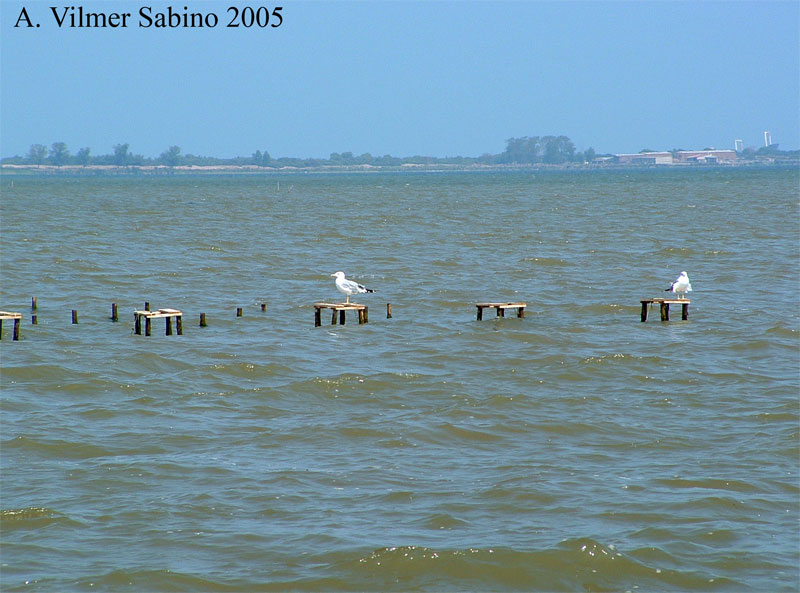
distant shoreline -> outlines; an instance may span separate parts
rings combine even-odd
[[[299,167],[292,166],[268,167],[253,165],[192,165],[188,166],[142,165],[119,166],[115,165],[60,165],[1,164],[0,171],[3,175],[98,175],[102,174],[121,175],[172,175],[225,173],[230,174],[334,173],[426,172],[535,171],[577,171],[630,169],[635,170],[655,169],[659,170],[682,169],[705,170],[716,168],[763,167],[780,166],[800,166],[800,159],[786,160],[758,160],[752,161],[738,161],[733,163],[707,164],[621,164],[617,163],[589,164],[568,163],[555,165],[551,164],[472,164],[468,165],[448,164],[405,164],[397,166],[355,165],[334,165]]]

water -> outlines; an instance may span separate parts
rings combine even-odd
[[[2,178],[2,284],[0,309],[23,312],[22,340],[12,343],[7,320],[2,340],[0,584],[4,591],[267,591],[276,590],[457,591],[795,591],[800,585],[798,400],[800,381],[798,290],[800,177],[793,169],[641,170],[637,171],[223,176]],[[356,299],[370,306],[370,323],[313,326],[313,302],[340,300],[330,274],[340,269],[378,292]],[[689,321],[660,322],[657,309],[641,324],[639,299],[656,296],[684,268],[694,284]],[[163,320],[154,320],[152,337],[134,336],[132,311],[145,303],[184,311],[184,336],[165,336]],[[476,320],[474,303],[489,300],[526,300],[526,316]],[[38,298],[38,326],[29,323],[31,296]],[[120,323],[110,322],[111,302],[119,304]],[[197,326],[202,311],[209,327]]]

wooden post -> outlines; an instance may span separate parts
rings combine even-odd
[[[180,316],[176,316],[176,323],[177,335],[182,335],[182,315],[178,315]]]
[[[172,317],[168,316],[164,318],[166,323],[165,331],[165,335],[168,336],[172,335]]]
[[[112,303],[112,311],[111,320],[115,322],[119,321],[118,320],[118,308],[116,303]]]
[[[0,319],[0,341],[2,338],[2,319]]]
[[[37,315],[32,315],[31,320],[31,324],[34,325],[38,324],[38,322]]]
[[[78,317],[77,310],[72,310],[72,324],[78,324]]]
[[[206,315],[205,313],[201,313],[200,316],[200,327],[207,327],[206,319]]]
[[[357,309],[358,317],[358,323],[361,324],[365,323],[364,319],[365,315],[365,311],[361,309],[359,309],[358,311]]]
[[[15,318],[14,320],[13,333],[13,341],[17,341],[19,340],[20,318]]]
[[[519,318],[524,318],[524,315],[525,307],[518,307],[517,316]]]
[[[339,310],[339,324],[341,325],[345,325],[345,310],[341,310],[340,312]]]
[[[364,317],[364,323],[368,323],[368,307],[365,307],[363,311]]]
[[[505,311],[503,307],[497,307],[497,317],[505,317]]]
[[[261,305],[261,311],[264,312],[266,311],[266,305],[267,304],[263,303]]]
[[[476,305],[477,309],[477,320],[482,320],[482,317],[483,309],[480,305]]]
[[[134,313],[135,319],[135,326],[134,330],[136,335],[141,335],[141,316],[136,313]]]
[[[337,313],[336,309],[332,309],[332,316],[331,325],[336,325],[337,317]]]
[[[641,322],[647,322],[649,304],[648,302],[643,300],[642,302],[641,300]]]
[[[682,320],[688,320],[688,314],[689,304],[687,303],[683,303],[682,306]]]
[[[149,337],[150,335],[151,337],[151,321],[150,317],[146,317],[145,320],[145,335]]]
[[[669,304],[665,302],[661,302],[660,306],[661,320],[662,321],[669,321]]]
[[[315,308],[315,312],[314,323],[315,327],[320,327],[321,325],[321,309],[316,307]]]
[[[32,310],[36,310],[37,308],[37,298],[34,296],[31,301],[31,308]]]
[[[387,318],[392,318],[392,308],[391,303],[387,303]]]
[[[145,302],[144,305],[144,310],[149,311],[150,311],[150,304],[149,302]]]
[[[238,317],[242,317],[243,311],[243,310],[240,306],[236,311],[236,316]]]

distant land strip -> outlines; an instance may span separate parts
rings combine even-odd
[[[643,150],[632,154],[598,154],[592,147],[577,152],[572,141],[566,136],[525,136],[507,139],[505,152],[494,154],[486,153],[478,157],[435,157],[427,156],[395,157],[388,155],[377,157],[367,153],[355,155],[351,152],[331,153],[329,158],[298,158],[290,157],[272,158],[268,152],[257,150],[249,157],[222,158],[183,154],[180,146],[172,146],[155,158],[132,153],[128,143],[114,145],[112,154],[95,156],[87,146],[72,154],[64,142],[55,142],[49,148],[41,144],[32,144],[26,156],[5,157],[0,162],[3,172],[138,173],[221,172],[318,171],[431,170],[463,170],[537,168],[575,168],[640,165],[730,165],[753,164],[800,164],[800,151],[781,151],[776,143],[759,148],[743,148],[739,151],[709,148],[698,150],[675,149],[668,151]]]

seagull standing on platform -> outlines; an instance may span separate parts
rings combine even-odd
[[[344,272],[340,271],[330,275],[336,278],[335,282],[337,289],[347,297],[346,302],[348,305],[350,295],[364,293],[371,293],[375,291],[353,281],[346,279]]]
[[[672,292],[677,294],[679,299],[685,298],[685,293],[692,291],[690,280],[686,272],[682,271],[678,277],[665,292]]]

